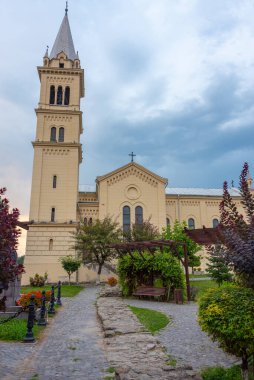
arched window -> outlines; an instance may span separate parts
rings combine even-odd
[[[216,218],[214,218],[213,221],[213,228],[216,228],[218,226],[219,222],[220,221]]]
[[[51,85],[50,88],[50,105],[56,104],[55,103],[55,86]]]
[[[92,218],[89,218],[89,225],[92,225]]]
[[[87,218],[85,216],[84,221],[84,225],[87,225],[88,221],[87,223]]]
[[[56,188],[57,184],[57,177],[55,174],[53,177],[53,188]]]
[[[130,207],[128,206],[124,206],[123,209],[123,231],[125,232],[129,232],[130,228]]]
[[[64,104],[65,105],[69,105],[70,95],[70,87],[67,86],[65,89]]]
[[[55,220],[55,208],[52,208],[51,211],[51,222],[54,222]]]
[[[141,225],[143,222],[143,210],[141,206],[137,206],[135,209],[135,224]]]
[[[61,142],[64,142],[64,128],[62,127],[60,128],[59,129],[59,140],[57,141]]]
[[[63,91],[62,86],[59,86],[57,92],[57,105],[62,105],[63,99]]]
[[[51,128],[50,140],[51,142],[55,142],[56,140],[56,128],[54,127]]]
[[[53,239],[50,239],[49,242],[49,249],[50,251],[53,250]]]
[[[189,218],[188,221],[188,228],[191,229],[195,229],[195,222],[193,218]]]
[[[170,219],[168,218],[166,218],[166,225],[169,226],[170,226]]]

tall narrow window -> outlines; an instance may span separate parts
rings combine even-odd
[[[213,221],[213,228],[216,228],[218,226],[219,222],[220,221],[216,218],[214,218]]]
[[[55,174],[53,177],[53,188],[56,188],[57,186],[57,177]]]
[[[57,128],[53,127],[52,126],[50,136],[50,140],[51,142],[55,142],[56,140],[56,129]]]
[[[64,142],[64,128],[62,127],[60,128],[59,129],[59,140],[57,141],[61,142]]]
[[[130,228],[130,207],[128,206],[124,206],[123,209],[123,231],[125,232],[129,232]]]
[[[84,221],[84,225],[87,225],[88,224],[87,219],[85,216]]]
[[[65,89],[64,101],[64,105],[69,105],[70,97],[70,87],[67,86]]]
[[[170,226],[170,219],[168,218],[166,218],[166,225],[169,226]]]
[[[51,222],[54,222],[55,220],[55,208],[52,208],[51,211]]]
[[[62,105],[63,99],[63,91],[62,86],[59,86],[57,92],[57,105]]]
[[[143,224],[143,210],[141,206],[137,206],[135,209],[135,223],[139,225]]]
[[[195,222],[193,218],[189,218],[188,221],[188,228],[191,229],[195,229]]]
[[[50,239],[49,242],[49,249],[50,251],[53,250],[53,239]]]
[[[89,218],[89,225],[92,225],[92,218]]]
[[[55,86],[51,85],[50,88],[50,105],[56,104],[55,103]]]

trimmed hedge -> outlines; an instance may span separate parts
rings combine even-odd
[[[254,354],[254,291],[249,288],[244,288],[237,286],[224,286],[220,288],[208,290],[199,300],[199,322],[203,330],[207,332],[213,339],[218,341],[221,347],[228,352],[242,358],[242,368],[243,372],[246,372],[248,368],[248,358]]]

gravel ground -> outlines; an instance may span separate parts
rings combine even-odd
[[[197,321],[197,304],[193,302],[189,304],[179,305],[154,301],[132,300],[127,300],[124,302],[134,306],[162,311],[172,317],[172,323],[162,330],[157,336],[159,340],[167,349],[168,353],[184,364],[190,364],[194,369],[198,369],[210,366],[219,366],[228,367],[240,361],[235,357],[227,354],[201,330]]]

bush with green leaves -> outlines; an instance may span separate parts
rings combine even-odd
[[[239,357],[242,359],[242,367],[243,379],[248,379],[248,360],[254,353],[254,291],[249,288],[244,288],[232,285],[230,286],[223,286],[217,289],[210,289],[199,299],[199,322],[203,330],[207,332],[213,339],[218,341],[219,345],[226,351]]]
[[[176,288],[184,289],[185,285],[184,274],[178,259],[172,256],[172,254],[168,252],[163,252],[159,251],[154,251],[154,255],[148,252],[143,252],[141,256],[138,252],[133,252],[132,255],[127,254],[120,258],[118,262],[118,268],[119,282],[122,288],[123,294],[126,296],[131,295],[138,285],[148,285],[152,286],[158,284],[170,288],[172,292]]]
[[[213,367],[207,368],[202,371],[202,376],[203,380],[241,380],[242,378],[241,374],[241,370],[239,366],[236,365],[229,368],[217,367]]]
[[[70,286],[70,281],[71,275],[79,269],[81,265],[81,261],[73,256],[72,255],[68,255],[60,258],[60,261],[64,270],[67,272],[69,279],[69,284]]]

